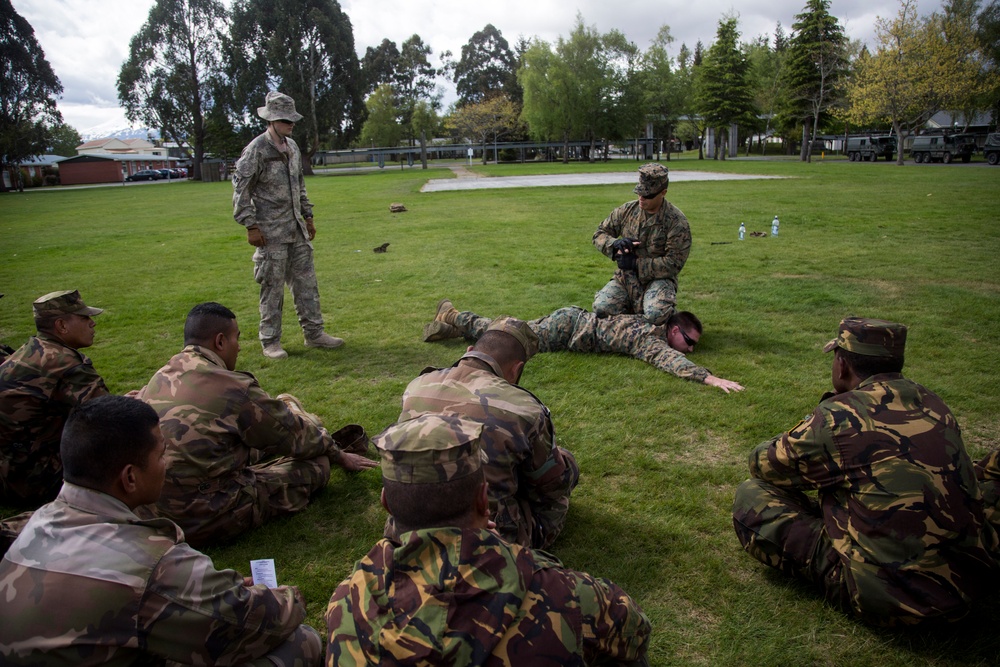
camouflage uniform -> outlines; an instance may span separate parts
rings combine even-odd
[[[302,511],[314,493],[324,488],[330,479],[330,455],[336,461],[340,453],[327,431],[263,391],[252,374],[228,370],[220,357],[204,347],[190,344],[158,371],[136,397],[145,401],[157,411],[167,450],[166,482],[157,505],[136,508],[140,516],[165,516],[180,525],[191,545],[200,546],[239,535],[272,517]],[[275,456],[282,457],[260,463],[256,462]]]
[[[603,254],[615,260],[612,244],[619,238],[630,238],[641,242],[634,250],[637,260],[636,272],[617,269],[609,283],[595,295],[593,311],[601,317],[625,314],[641,314],[651,324],[664,324],[674,311],[677,291],[677,278],[689,255],[692,240],[688,221],[682,212],[664,198],[659,211],[651,216],[642,210],[638,200],[629,202],[615,209],[599,226],[593,237],[593,244]],[[667,186],[666,169],[659,164],[648,164],[639,169],[639,181],[634,191],[641,195],[654,194]]]
[[[211,559],[188,546],[177,526],[165,519],[141,520],[114,496],[66,483],[55,501],[39,509],[0,563],[0,660],[5,665],[65,664],[74,666],[160,664],[169,659],[183,664],[222,665],[315,665],[323,662],[320,634],[302,623],[307,612],[291,587],[246,586],[237,571],[215,569]]]
[[[603,318],[575,306],[559,309],[547,316],[527,322],[539,339],[539,352],[569,351],[625,354],[646,362],[659,369],[685,379],[702,382],[711,374],[709,370],[693,363],[682,353],[669,346],[663,326],[653,326],[637,316],[625,315]],[[456,317],[454,325],[468,338],[476,340],[486,331],[492,321],[469,311],[462,311]]]
[[[761,562],[819,585],[829,599],[868,621],[880,625],[912,624],[934,618],[954,620],[966,614],[969,604],[997,575],[997,564],[987,552],[995,537],[984,521],[981,495],[954,416],[937,395],[897,373],[883,373],[866,378],[855,388],[823,400],[811,414],[791,430],[758,446],[749,457],[751,478],[737,489],[733,512],[735,531],[747,551]],[[837,346],[861,354],[868,333],[845,320]],[[856,319],[871,330],[894,323]],[[803,493],[818,490],[818,505]]]
[[[570,495],[579,478],[579,470],[573,454],[555,444],[554,430],[549,410],[530,392],[505,380],[495,361],[486,354],[471,352],[461,359],[475,359],[476,365],[457,364],[447,369],[428,368],[409,385],[404,393],[399,423],[427,414],[451,414],[481,423],[486,426],[480,442],[489,460],[486,470],[492,513],[499,533],[506,541],[536,548],[548,548],[563,529],[569,506]]]
[[[1000,533],[1000,448],[994,450],[976,464],[976,471],[983,497],[986,517],[998,533]]]
[[[282,330],[282,313],[285,283],[290,287],[299,321],[308,340],[323,335],[324,327],[313,260],[313,246],[309,240],[305,219],[313,217],[313,207],[307,195],[303,177],[300,151],[293,139],[287,137],[288,153],[277,150],[265,131],[246,146],[236,164],[233,176],[234,196],[234,218],[245,227],[258,227],[267,244],[257,248],[253,256],[255,281],[260,285],[260,321],[259,337],[263,345],[280,341]]]
[[[19,349],[0,366],[0,497],[6,502],[38,504],[52,500],[58,492],[62,481],[62,467],[58,451],[62,429],[71,409],[83,402],[110,393],[86,355],[40,332]]]
[[[335,589],[326,612],[328,666],[381,665],[580,665],[612,662],[644,664],[651,626],[641,609],[622,589],[608,581],[563,568],[555,558],[519,545],[511,545],[491,531],[477,528],[437,527],[403,532],[399,542],[381,540],[356,566],[351,575]],[[479,471],[483,463],[479,442],[484,425],[450,415],[425,415],[390,427],[374,440],[383,458],[383,478],[405,484],[448,482]]]

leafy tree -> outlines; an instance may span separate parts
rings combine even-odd
[[[802,144],[800,160],[811,161],[811,148],[821,121],[825,119],[828,109],[840,99],[842,82],[847,68],[846,53],[847,40],[838,20],[829,13],[830,0],[807,0],[804,11],[797,15],[792,27],[794,32],[789,44],[787,64],[783,71],[786,89],[786,113],[802,123]]]
[[[431,48],[425,44],[418,34],[414,34],[401,45],[399,58],[395,75],[394,89],[397,96],[396,105],[400,112],[400,121],[406,136],[412,140],[412,117],[418,101],[427,101],[434,110],[440,108],[441,94],[436,91],[435,79],[439,72],[430,63],[429,59],[432,54]]]
[[[10,0],[0,0],[0,168],[19,163],[29,157],[44,153],[51,140],[47,124],[59,124],[62,119],[56,105],[56,99],[62,92],[62,86],[52,69],[35,37],[32,25],[14,10]],[[5,188],[0,178],[0,190]]]
[[[501,139],[520,130],[520,107],[505,95],[495,95],[481,101],[467,104],[457,109],[446,121],[446,127],[461,138],[474,140],[483,147],[483,164],[487,163],[487,143],[491,141],[495,143]]]
[[[399,61],[400,54],[395,42],[384,38],[378,47],[368,47],[361,63],[361,74],[365,84],[364,92],[366,96],[372,94],[381,84],[394,84]]]
[[[420,100],[415,106],[411,118],[411,129],[412,135],[418,137],[421,148],[421,156],[422,168],[427,169],[427,155],[426,151],[427,143],[427,135],[435,133],[442,127],[442,121],[430,103],[425,100]]]
[[[984,76],[987,82],[987,88],[983,96],[983,100],[979,107],[991,113],[993,125],[1000,123],[1000,0],[994,0],[983,9],[977,18],[977,36],[983,55],[983,62]]]
[[[716,41],[710,48],[705,57],[696,81],[697,108],[709,126],[716,128],[717,150],[725,160],[728,129],[731,124],[752,125],[755,121],[755,114],[748,74],[749,66],[745,56],[738,47],[739,33],[735,16],[719,20]]]
[[[69,157],[76,156],[76,148],[83,143],[80,133],[73,127],[60,121],[50,128],[49,136],[50,140],[49,151],[54,154]]]
[[[505,94],[514,98],[518,87],[516,75],[517,59],[500,31],[491,24],[487,24],[482,30],[476,32],[462,48],[461,58],[453,67],[453,78],[459,98],[458,106],[481,101],[491,96]]]
[[[360,143],[365,146],[388,147],[394,147],[399,145],[403,130],[398,120],[399,111],[396,106],[396,97],[390,85],[382,83],[366,101],[367,117],[360,135]]]
[[[158,0],[149,13],[147,21],[131,40],[129,56],[122,67],[117,82],[119,99],[129,120],[159,129],[162,135],[182,146],[189,145],[194,148],[193,177],[199,180],[207,132],[205,122],[206,111],[213,105],[213,91],[221,74],[221,45],[228,18],[227,10],[219,0]]]
[[[524,99],[521,116],[528,128],[530,136],[540,141],[562,140],[568,144],[574,121],[573,104],[574,86],[561,60],[552,49],[550,44],[542,40],[533,40],[523,55],[521,66],[518,71],[518,80],[522,88]]]
[[[763,137],[760,148],[763,155],[766,144],[766,140],[771,134],[773,128],[785,129],[777,119],[779,101],[785,99],[783,71],[787,57],[787,42],[780,22],[776,24],[773,49],[769,36],[763,35],[743,46],[749,65],[748,77],[752,88],[754,105],[763,115],[763,124],[757,122],[757,129]],[[748,154],[751,147],[748,142],[747,150]]]

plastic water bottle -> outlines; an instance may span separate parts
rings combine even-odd
[[[740,241],[744,240],[746,231],[745,224],[742,222],[740,223],[738,237]]]
[[[771,236],[776,237],[779,232],[779,219],[777,215],[773,219],[771,226]]]

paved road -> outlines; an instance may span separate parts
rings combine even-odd
[[[421,188],[421,192],[430,192],[525,187],[539,187],[614,184],[634,184],[637,178],[635,171],[554,175],[467,178],[455,168],[457,179],[431,179]],[[670,171],[670,183],[693,181],[748,180],[786,178],[779,176],[729,174],[695,171]]]

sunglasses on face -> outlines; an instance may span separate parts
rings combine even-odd
[[[690,337],[682,328],[678,328],[678,330],[687,344],[692,347],[692,348],[696,346],[697,342]]]

